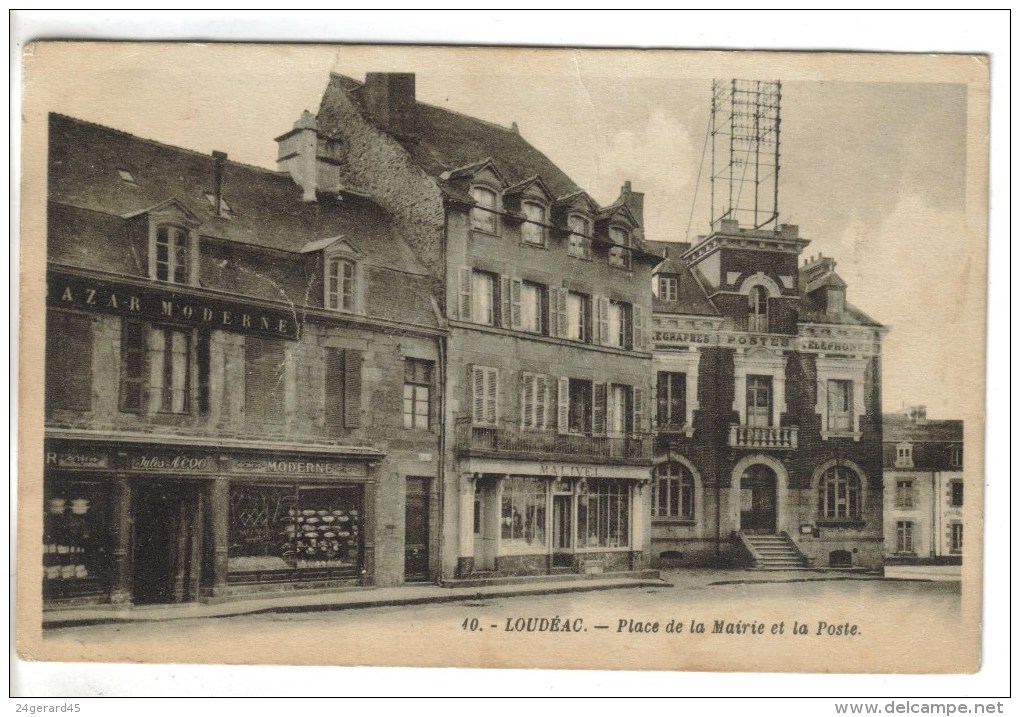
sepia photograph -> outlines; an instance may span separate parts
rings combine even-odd
[[[17,650],[24,661],[797,673],[970,674],[981,669],[982,625],[989,67],[983,56],[718,52],[571,48],[42,41],[23,49],[20,463],[18,483]]]

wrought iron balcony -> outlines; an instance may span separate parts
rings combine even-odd
[[[729,446],[737,448],[783,450],[797,449],[798,431],[797,426],[761,427],[730,425]]]
[[[622,435],[595,435],[588,433],[560,433],[555,430],[543,430],[525,429],[515,424],[505,423],[498,426],[483,426],[460,422],[457,426],[457,451],[462,455],[481,457],[496,457],[538,460],[550,460],[649,465],[652,456],[653,438],[651,434],[633,433]]]

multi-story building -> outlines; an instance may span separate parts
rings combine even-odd
[[[963,555],[964,525],[963,514],[965,475],[963,453],[963,422],[959,420],[928,420],[925,406],[918,406],[904,413],[884,415],[883,448],[885,492],[884,516],[885,526],[885,554],[887,564],[905,564],[928,563],[961,564]]]
[[[659,242],[650,245],[665,256],[654,272],[652,334],[657,387],[653,410],[657,434],[651,505],[653,565],[683,565],[749,562],[759,566],[880,566],[882,559],[882,502],[881,339],[885,329],[846,301],[846,284],[835,272],[835,261],[817,255],[797,266],[806,244],[796,226],[781,225],[776,229],[749,229],[725,218],[692,244]]]
[[[439,556],[428,549],[438,541],[441,391],[438,373],[444,327],[434,301],[442,289],[394,230],[390,216],[365,192],[342,186],[308,194],[287,175],[142,139],[68,117],[52,115],[49,123],[48,267],[43,561],[45,603],[164,603],[227,597],[255,591],[357,585],[390,585],[434,575]]]
[[[295,124],[295,134],[281,143],[281,167],[305,178],[306,191],[349,184],[370,193],[393,217],[396,229],[445,289],[441,304],[450,332],[442,367],[446,396],[443,509],[443,577],[449,579],[571,572],[629,571],[647,565],[651,508],[647,504],[652,452],[649,409],[653,380],[646,324],[649,318],[651,270],[661,258],[646,251],[642,233],[643,196],[625,185],[618,200],[603,208],[513,128],[502,127],[416,101],[414,74],[369,73],[364,83],[333,74],[316,116],[306,113]]]

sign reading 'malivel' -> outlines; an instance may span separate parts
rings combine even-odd
[[[299,324],[291,313],[218,298],[194,296],[159,287],[142,287],[82,277],[52,271],[48,273],[47,306],[115,314],[155,321],[170,321],[198,327],[212,328],[243,333],[293,339],[298,339]]]

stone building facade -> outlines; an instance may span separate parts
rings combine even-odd
[[[917,406],[903,413],[885,415],[883,444],[885,495],[884,515],[885,527],[885,555],[887,564],[961,564],[964,553],[964,505],[965,485],[974,481],[967,478],[963,452],[963,422],[959,420],[928,420],[925,406]]]
[[[389,585],[432,577],[438,569],[441,386],[438,369],[445,328],[435,308],[441,287],[394,230],[391,218],[373,199],[352,189],[306,194],[291,176],[152,142],[72,118],[50,116],[43,587],[46,605],[86,603],[162,603],[223,599],[253,592],[362,585]]]
[[[414,74],[370,73],[364,83],[333,74],[316,115],[304,113],[293,130],[307,134],[305,159],[281,143],[281,168],[304,162],[304,176],[318,188],[357,187],[375,197],[394,218],[396,230],[443,286],[441,306],[450,327],[442,377],[446,388],[442,576],[447,581],[565,573],[633,571],[647,566],[650,522],[647,501],[652,449],[648,405],[653,385],[648,337],[650,271],[660,258],[646,251],[642,230],[643,196],[626,185],[617,201],[603,208],[516,131],[417,101]]]
[[[796,226],[781,225],[775,230],[745,228],[724,219],[692,244],[663,242],[650,245],[665,257],[654,272],[652,338],[657,386],[654,413],[657,433],[652,501],[652,557],[654,565],[751,564],[763,567],[827,566],[879,567],[882,560],[882,502],[881,340],[885,329],[846,301],[846,284],[835,272],[835,261],[819,256],[799,262],[807,243]]]

